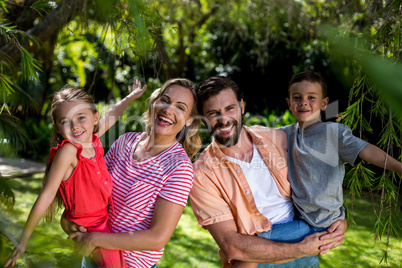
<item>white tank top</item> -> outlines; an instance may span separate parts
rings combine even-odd
[[[260,213],[262,214],[270,221],[274,224],[284,223],[293,220],[294,216],[294,209],[293,202],[284,198],[280,193],[271,173],[261,157],[261,156],[254,144],[253,145],[253,156],[250,163],[246,162],[230,157],[227,158],[234,163],[239,165],[241,168],[251,189],[255,202]]]

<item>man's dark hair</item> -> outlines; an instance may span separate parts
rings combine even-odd
[[[233,80],[227,77],[219,76],[215,76],[206,79],[200,83],[196,91],[197,95],[197,105],[200,116],[203,114],[203,103],[211,97],[218,95],[221,91],[226,89],[231,88],[235,94],[236,98],[239,102],[242,100],[244,95],[243,92]]]
[[[288,93],[289,96],[290,94],[290,89],[293,84],[298,82],[307,81],[313,83],[317,83],[321,86],[323,98],[327,98],[327,85],[325,80],[321,75],[320,73],[315,72],[308,70],[296,74],[293,76],[289,82]]]

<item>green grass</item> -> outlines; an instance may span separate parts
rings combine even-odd
[[[391,237],[391,243],[388,255],[388,263],[380,263],[385,247],[386,236],[381,242],[373,243],[373,235],[374,217],[371,202],[363,199],[354,201],[353,217],[356,225],[350,224],[344,242],[339,247],[320,257],[321,268],[340,267],[401,267],[402,255],[402,244],[400,238]],[[176,268],[185,267],[216,268],[221,265],[217,252],[218,247],[207,231],[199,228],[190,206],[187,206],[177,228],[165,249],[164,255],[158,263],[158,267]],[[66,239],[67,237],[60,228],[58,215],[57,219],[51,224],[41,222],[35,231],[29,243],[26,254],[29,260],[34,263],[33,267],[80,267],[81,257],[73,252],[73,242]],[[16,196],[16,204],[11,212],[0,212],[6,217],[0,217],[0,224],[9,233],[18,238],[30,210],[41,188],[42,173],[31,177],[13,179],[12,181]],[[12,244],[8,242],[6,247],[0,255],[0,265],[2,265],[13,248]],[[23,259],[19,259],[16,267],[25,267]],[[399,212],[397,222],[401,222],[402,218]],[[2,235],[0,239],[6,239]]]

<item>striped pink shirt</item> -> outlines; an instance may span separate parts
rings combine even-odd
[[[157,198],[160,197],[173,203],[185,206],[193,183],[193,171],[191,162],[181,144],[177,142],[169,148],[158,155],[149,159],[142,161],[137,161],[132,159],[133,151],[137,143],[146,133],[126,133],[120,137],[112,146],[105,157],[108,169],[112,178],[113,184],[112,196],[114,204],[114,212],[109,211],[111,227],[113,232],[124,232],[150,229],[154,209]],[[123,251],[128,267],[151,267],[162,257],[163,250],[158,251]]]

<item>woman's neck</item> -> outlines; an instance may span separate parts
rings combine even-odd
[[[176,141],[177,140],[168,139],[165,137],[149,133],[140,141],[138,143],[134,151],[133,155],[133,159],[138,160],[145,160],[155,156],[159,154],[167,149],[173,145]]]

